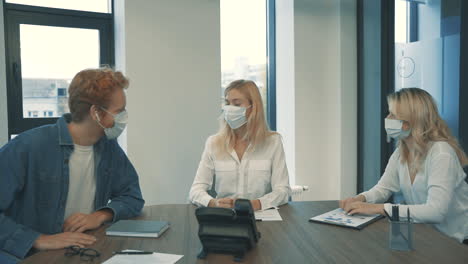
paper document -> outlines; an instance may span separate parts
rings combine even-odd
[[[373,215],[363,215],[359,214],[351,215],[347,215],[343,209],[339,208],[329,212],[310,218],[310,221],[319,222],[338,225],[343,226],[360,229],[373,222],[384,217],[379,214]]]
[[[273,208],[257,211],[255,213],[255,219],[259,221],[282,221],[282,218],[277,207]]]
[[[115,255],[103,263],[106,264],[136,264],[134,263],[143,264],[152,264],[156,263],[161,264],[174,264],[183,257],[183,255],[179,255],[159,253],[155,253],[148,255]],[[126,251],[140,251],[138,250],[123,250]]]

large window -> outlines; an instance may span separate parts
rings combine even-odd
[[[95,68],[101,65],[113,65],[114,58],[112,2],[108,0],[67,1],[45,0],[40,1],[24,0],[6,0],[4,4],[6,44],[7,76],[9,131],[10,136],[38,126],[55,122],[58,117],[68,112],[68,87],[75,74],[86,68]]]
[[[460,80],[460,52],[461,0],[419,1],[408,1],[396,0],[395,6],[395,90],[410,87],[417,87],[428,91],[434,98],[438,106],[440,114],[447,123],[455,136],[459,137],[459,102]]]
[[[468,140],[468,108],[463,105],[468,99],[468,75],[464,74],[468,66],[468,1],[454,0],[421,1],[417,0],[378,0],[374,1],[358,0],[358,67],[359,71],[358,82],[359,99],[358,103],[359,141],[358,161],[359,167],[358,178],[359,192],[369,189],[377,183],[385,168],[394,146],[387,143],[383,120],[388,113],[386,96],[390,93],[403,88],[417,87],[426,90],[434,97],[442,117],[447,123],[453,135],[457,136],[466,151]]]
[[[221,0],[220,5],[221,15],[221,54],[222,94],[229,83],[235,80],[240,79],[252,80],[258,85],[263,100],[265,112],[271,128],[275,130],[275,126],[274,69],[274,35],[270,34],[274,31],[274,16],[269,16],[269,13],[274,12],[274,1],[266,0]]]

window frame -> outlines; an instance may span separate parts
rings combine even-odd
[[[417,7],[418,3],[416,2],[408,2],[407,5],[408,5],[407,20],[409,23],[407,27],[407,42],[414,42],[418,41],[419,38],[418,33],[418,9]]]
[[[461,74],[468,70],[468,48],[466,48],[468,44],[468,1],[461,1],[461,7],[460,40],[460,76],[459,113],[459,141],[461,146],[465,152],[468,152],[468,107],[462,107],[468,100],[468,74]]]
[[[394,31],[394,17],[395,13],[394,4],[396,0],[379,0],[380,4],[381,19],[380,31],[381,43],[381,47],[364,47],[364,4],[365,0],[358,0],[357,10],[358,24],[358,92],[358,186],[357,193],[367,190],[364,188],[366,179],[364,164],[369,161],[364,159],[365,150],[364,145],[376,144],[364,136],[365,128],[363,124],[364,116],[364,111],[369,111],[366,107],[368,103],[365,99],[364,95],[366,82],[365,76],[376,74],[364,72],[364,59],[370,49],[380,49],[380,72],[381,86],[379,87],[381,95],[380,100],[382,116],[381,114],[380,133],[381,137],[380,144],[380,156],[375,159],[380,161],[380,176],[383,175],[386,166],[391,155],[394,150],[394,144],[385,142],[386,134],[384,127],[384,119],[388,110],[387,108],[386,95],[394,91],[394,69],[395,64],[394,55],[395,50]],[[468,35],[468,1],[461,1],[460,26],[460,60],[459,113],[459,134],[458,139],[464,151],[468,151],[468,107],[462,107],[468,100],[468,74],[463,74],[468,68]],[[417,30],[418,26],[418,12],[416,7],[417,3],[411,0],[409,8],[409,19],[408,42],[417,41],[419,38]]]
[[[113,0],[111,3],[112,13],[100,13],[44,7],[31,6],[25,5],[8,3],[4,0],[2,0],[4,9],[5,38],[7,88],[8,130],[8,139],[11,140],[11,135],[18,134],[38,126],[55,123],[59,117],[29,118],[23,117],[23,96],[21,66],[20,41],[20,24],[26,24],[87,29],[95,29],[99,31],[100,47],[100,65],[108,65],[113,67],[115,63],[114,40],[114,5]]]
[[[365,191],[370,179],[367,178],[371,175],[366,173],[366,163],[378,163],[379,172],[379,176],[383,175],[389,159],[394,150],[394,146],[386,141],[386,133],[384,124],[384,120],[388,113],[387,95],[394,92],[394,65],[395,35],[394,27],[395,5],[395,0],[379,0],[378,7],[374,11],[379,11],[380,15],[380,25],[375,25],[379,36],[380,45],[369,47],[366,46],[365,25],[364,16],[365,8],[364,4],[365,0],[357,0],[357,55],[358,77],[357,83],[358,89],[358,133],[357,137],[358,149],[357,154],[358,158],[358,162],[357,194]],[[380,111],[379,126],[380,142],[371,141],[364,134],[368,128],[365,125],[365,112],[378,110],[376,106],[372,103],[377,99]],[[380,71],[379,76],[379,86],[374,89],[379,89],[379,98],[368,99],[365,95],[369,80],[369,76],[375,76],[375,72],[370,73],[365,71],[366,58],[377,66]],[[378,156],[372,157],[375,159],[371,161],[365,159],[367,152],[364,145],[372,145],[379,144]]]
[[[266,39],[267,49],[266,81],[267,85],[267,119],[269,126],[271,130],[276,131],[277,127],[276,120],[276,11],[275,0],[266,0],[266,13],[267,11],[266,19],[267,19],[266,23],[267,41]]]

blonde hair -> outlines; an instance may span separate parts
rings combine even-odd
[[[399,141],[400,156],[402,162],[408,162],[411,154],[411,166],[408,166],[412,175],[415,175],[418,171],[429,150],[431,142],[441,141],[446,142],[454,149],[462,166],[468,165],[468,158],[460,146],[456,138],[452,136],[446,122],[440,116],[435,102],[432,96],[424,90],[417,88],[405,88],[391,94],[387,98],[389,106],[397,117],[397,118],[408,122],[411,129],[410,137]],[[413,142],[411,152],[408,145],[410,138]]]
[[[253,81],[247,80],[237,80],[230,83],[224,91],[224,97],[226,98],[229,92],[233,90],[237,90],[247,98],[251,106],[251,112],[247,119],[247,124],[238,129],[243,129],[243,135],[241,139],[250,142],[252,149],[263,143],[267,137],[277,133],[270,130],[266,121],[265,116],[262,99],[257,86]],[[217,154],[227,154],[234,148],[236,141],[236,135],[231,127],[227,123],[224,118],[220,118],[220,127],[218,132],[215,136],[214,144],[220,152]]]

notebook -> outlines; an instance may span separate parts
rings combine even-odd
[[[106,230],[106,235],[113,236],[119,236],[142,237],[152,237],[156,238],[162,235],[169,227],[169,222],[165,221],[154,221],[132,220],[120,220],[114,224]]]
[[[282,218],[277,207],[276,208],[272,208],[259,211],[254,212],[256,221],[282,221]]]
[[[343,209],[339,208],[329,212],[310,218],[309,221],[335,225],[347,227],[357,229],[361,229],[370,224],[384,217],[380,214],[370,215],[363,215],[359,214],[351,215],[347,215]]]

